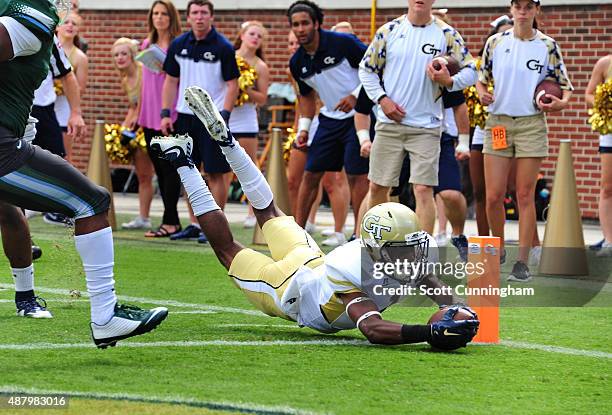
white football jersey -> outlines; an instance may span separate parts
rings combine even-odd
[[[369,255],[362,259],[362,239],[357,239],[335,249],[325,256],[324,264],[314,269],[303,267],[299,269],[285,292],[281,301],[283,310],[301,325],[326,333],[355,328],[355,324],[345,312],[345,306],[337,295],[357,292],[361,292],[373,300],[381,312],[401,300],[406,296],[394,295],[381,295],[378,287],[382,286],[386,288],[401,288],[402,284],[397,280],[387,277],[380,279],[371,278],[373,270],[374,262]],[[433,263],[437,262],[437,246],[434,239],[428,234],[429,241],[428,262]]]

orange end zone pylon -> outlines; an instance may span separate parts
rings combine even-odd
[[[479,294],[471,294],[479,288],[488,290],[499,289],[500,281],[500,237],[485,237],[477,236],[469,237],[468,254],[468,261],[475,266],[467,268],[472,271],[468,275],[467,283],[470,294],[467,300],[468,304],[478,315],[480,322],[478,334],[472,341],[483,343],[499,343],[499,313],[500,299],[499,295]]]

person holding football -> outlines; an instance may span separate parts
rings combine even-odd
[[[534,193],[541,162],[548,154],[547,126],[544,113],[563,110],[568,104],[573,89],[557,42],[537,29],[536,17],[540,12],[540,0],[512,0],[510,9],[515,27],[490,37],[485,46],[476,87],[482,103],[488,106],[489,116],[486,123],[483,152],[486,189],[486,211],[492,234],[501,238],[503,249],[505,214],[503,202],[507,186],[508,175],[513,159],[517,158],[516,190],[520,214],[519,225],[519,248],[517,260],[508,278],[509,281],[527,282],[532,279],[527,265],[536,219]],[[552,101],[547,104],[540,101],[534,103],[533,98],[537,86],[544,80],[551,80],[557,83],[564,92],[561,99],[548,94],[544,95]],[[494,90],[491,94],[486,88],[494,84]],[[501,261],[505,262],[505,250],[502,250]]]
[[[366,213],[362,222],[362,237],[337,248],[325,256],[311,236],[289,216],[285,216],[275,205],[271,189],[261,172],[231,134],[209,94],[198,87],[189,87],[185,92],[186,101],[191,109],[204,125],[223,153],[250,201],[271,253],[271,257],[244,247],[234,240],[227,220],[190,158],[192,140],[188,135],[153,138],[151,147],[176,167],[197,218],[221,264],[226,268],[231,279],[255,306],[268,315],[283,318],[324,333],[357,328],[374,344],[401,344],[427,341],[436,348],[450,350],[465,346],[476,334],[479,322],[475,313],[467,307],[458,305],[447,308],[442,319],[428,324],[406,325],[382,319],[381,312],[402,299],[402,295],[386,295],[375,287],[399,287],[403,285],[441,287],[443,283],[425,272],[399,276],[396,272],[383,280],[377,279],[373,271],[375,262],[390,262],[401,257],[422,265],[435,260],[435,242],[431,236],[421,231],[415,213],[407,207],[396,203],[385,203],[374,207]],[[439,305],[456,302],[451,294],[434,298]],[[459,312],[462,320],[453,320]]]

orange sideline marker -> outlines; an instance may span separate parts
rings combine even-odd
[[[469,237],[468,254],[468,262],[474,265],[468,268],[468,275],[467,284],[471,292],[475,288],[484,288],[489,289],[494,288],[499,289],[500,281],[500,237],[485,237],[478,236],[474,237]],[[469,295],[467,300],[469,306],[473,308],[478,315],[480,324],[477,336],[473,340],[474,342],[487,343],[499,343],[499,313],[500,299],[499,295],[486,295]],[[479,268],[478,264],[483,264]]]

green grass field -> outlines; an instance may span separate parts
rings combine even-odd
[[[5,257],[1,259],[0,292],[0,392],[5,396],[17,393],[66,393],[72,396],[67,410],[52,410],[53,414],[176,414],[261,413],[408,414],[598,414],[611,413],[612,333],[612,291],[607,286],[593,299],[590,307],[570,308],[501,308],[501,345],[474,345],[453,353],[432,352],[427,344],[381,348],[368,345],[357,330],[327,336],[257,313],[229,280],[210,249],[194,242],[145,241],[140,231],[117,231],[115,237],[117,293],[130,303],[145,307],[164,304],[171,310],[168,319],[152,333],[119,343],[117,347],[98,351],[89,338],[89,305],[86,297],[69,296],[70,289],[86,293],[84,276],[69,230],[47,226],[38,217],[31,222],[33,238],[44,249],[44,257],[35,263],[38,294],[45,298],[55,318],[51,320],[22,319],[15,316],[12,282]],[[425,322],[435,308],[395,307],[384,313],[387,318],[405,322]],[[238,240],[249,243],[252,233],[233,227]],[[31,413],[22,409],[3,409],[0,404],[0,413]]]

